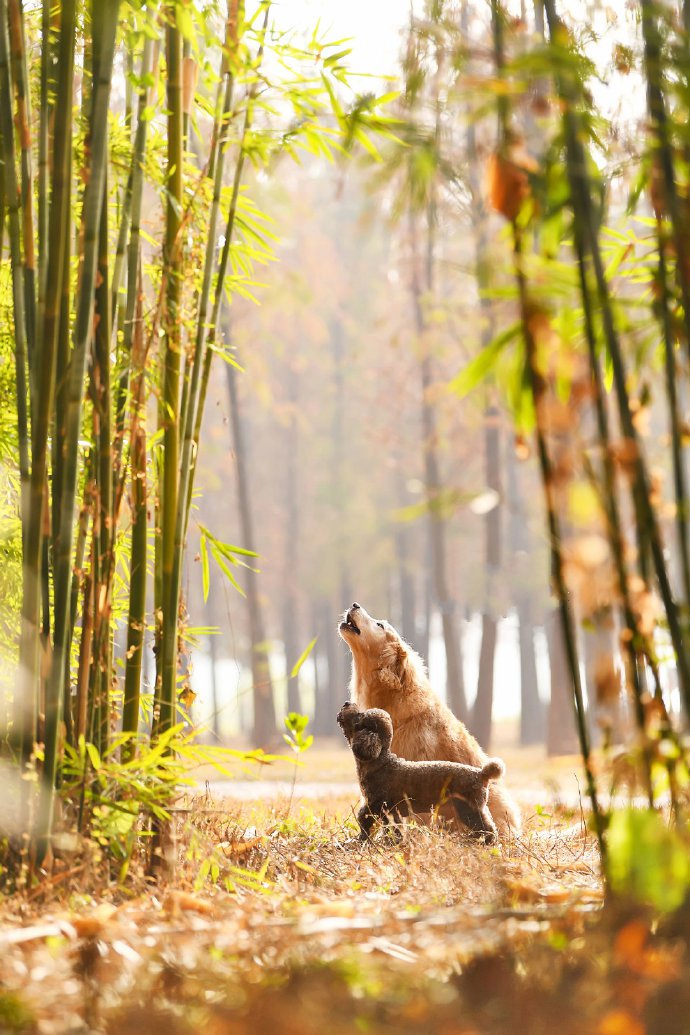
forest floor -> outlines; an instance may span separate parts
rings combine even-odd
[[[369,845],[356,841],[355,793],[304,795],[301,784],[347,782],[350,753],[328,750],[321,759],[308,751],[293,794],[249,800],[206,794],[179,801],[162,872],[155,884],[145,876],[143,861],[133,860],[125,885],[95,847],[77,857],[56,859],[48,882],[0,901],[0,1031],[50,1034],[79,1032],[235,1035],[339,1035],[346,1032],[526,1035],[651,1035],[690,1031],[690,974],[684,938],[660,936],[638,912],[611,917],[603,910],[596,844],[577,807],[561,804],[561,782],[578,773],[574,759],[536,766],[528,751],[522,766],[505,753],[527,820],[522,835],[491,849],[443,829],[408,826],[400,844],[380,835]],[[275,775],[289,781],[292,766]]]

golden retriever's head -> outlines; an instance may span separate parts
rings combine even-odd
[[[412,663],[412,652],[402,640],[394,628],[385,620],[373,618],[356,602],[343,614],[339,629],[340,635],[350,648],[356,668],[376,676],[378,681],[390,690],[403,690],[409,680]]]

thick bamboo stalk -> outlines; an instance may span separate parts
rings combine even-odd
[[[147,562],[147,493],[146,470],[146,434],[144,393],[145,381],[145,352],[143,346],[142,311],[141,300],[138,305],[136,326],[134,331],[132,361],[133,372],[132,393],[131,456],[130,462],[131,482],[130,508],[132,517],[130,568],[130,589],[122,728],[124,732],[137,733],[138,729],[144,640],[146,616]]]
[[[677,374],[675,355],[675,339],[672,328],[671,310],[665,252],[666,242],[661,220],[657,220],[657,237],[659,252],[658,281],[660,292],[661,319],[664,341],[664,363],[666,390],[669,412],[676,514],[676,532],[681,562],[681,575],[686,607],[690,607],[690,545],[688,539],[688,519],[690,518],[681,432],[681,421],[676,380]]]
[[[676,184],[670,128],[662,86],[662,70],[661,41],[657,22],[658,16],[653,0],[641,0],[641,19],[644,48],[644,61],[649,115],[656,144],[656,152],[663,179],[663,205],[670,219],[673,241],[676,254],[676,272],[682,300],[686,342],[686,351],[690,356],[690,282],[688,278],[688,261],[690,257],[686,241],[686,227],[681,215],[681,205]]]
[[[22,515],[23,564],[23,595],[19,677],[14,703],[12,741],[23,762],[27,762],[33,748],[36,721],[39,636],[39,590],[40,544],[42,509],[40,491],[36,502],[38,512],[33,512],[29,501],[31,495],[29,450],[27,362],[27,328],[21,238],[21,201],[16,172],[13,119],[11,103],[12,92],[6,0],[0,0],[0,131],[3,153],[3,180],[6,194],[12,279],[16,382]],[[28,551],[28,527],[30,520],[35,539],[33,552]]]
[[[55,565],[55,626],[54,649],[46,703],[45,759],[36,829],[35,851],[37,862],[41,863],[48,846],[52,827],[53,791],[57,766],[58,736],[68,643],[73,531],[79,457],[78,442],[81,422],[84,378],[89,344],[93,330],[94,301],[99,249],[99,233],[106,174],[108,111],[120,0],[94,0],[92,15],[94,54],[98,54],[98,74],[92,85],[92,101],[90,117],[91,141],[90,167],[84,197],[82,224],[83,256],[76,311],[66,404],[65,464]]]
[[[184,524],[186,530],[191,502],[191,497],[199,445],[201,426],[213,357],[225,287],[225,280],[234,233],[238,202],[246,158],[246,143],[252,124],[254,103],[260,81],[258,73],[262,64],[265,38],[270,10],[270,0],[264,4],[264,17],[261,33],[261,41],[256,58],[256,77],[250,88],[246,105],[244,121],[239,143],[231,196],[224,234],[224,244],[216,275],[213,304],[207,334],[207,346],[203,358],[203,366],[197,404],[193,421],[192,447],[190,451],[190,471],[186,501],[186,513]],[[240,4],[231,0],[228,27],[228,39],[237,45],[237,30]]]
[[[94,516],[94,541],[97,545],[95,564],[96,591],[95,598],[97,603],[94,619],[94,648],[92,662],[91,693],[98,699],[101,720],[96,741],[102,754],[106,747],[109,735],[110,651],[110,611],[114,563],[113,462],[111,432],[110,351],[111,334],[110,313],[110,294],[108,272],[108,205],[106,176],[99,233],[98,281],[96,289],[94,346],[92,370],[93,426],[97,461],[95,469],[96,503],[97,512]]]
[[[16,116],[15,120],[21,152],[21,192],[23,264],[27,346],[28,360],[30,370],[35,347],[36,323],[36,284],[33,205],[34,197],[31,128],[31,106],[25,40],[24,17],[20,0],[8,0],[9,24],[14,83],[16,94]]]
[[[137,119],[130,168],[122,202],[121,218],[112,276],[111,295],[111,313],[113,330],[117,325],[117,321],[123,275],[127,270],[127,291],[125,304],[126,310],[122,350],[124,368],[116,402],[117,426],[121,433],[124,423],[124,406],[127,389],[127,360],[131,346],[137,287],[138,283],[137,270],[139,254],[140,221],[144,179],[143,165],[145,156],[149,121],[145,114],[150,88],[147,84],[147,79],[151,72],[154,52],[154,41],[147,35],[144,44],[140,68],[140,78],[142,82],[137,99]],[[147,9],[147,17],[153,17],[157,5],[150,5]]]

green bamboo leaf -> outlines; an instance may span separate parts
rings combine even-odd
[[[244,597],[246,596],[244,591],[233,574],[228,565],[226,559],[221,552],[217,549],[215,544],[211,542],[211,552],[218,565],[236,590]]]
[[[202,534],[200,541],[200,551],[202,567],[202,579],[203,597],[205,603],[208,600],[209,588],[209,565],[208,552],[206,542],[206,536]]]
[[[98,772],[101,768],[101,759],[98,751],[95,745],[91,743],[87,743],[86,748],[91,764],[95,772]]]
[[[301,668],[311,653],[319,637],[317,636],[313,638],[295,663],[290,674],[290,678],[293,678],[297,676]]]
[[[461,398],[465,397],[489,376],[504,348],[519,336],[522,330],[522,323],[518,321],[512,325],[500,334],[463,368],[449,384],[449,389]]]

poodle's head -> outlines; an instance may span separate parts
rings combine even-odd
[[[362,761],[373,761],[389,751],[393,735],[393,726],[389,714],[380,708],[361,710],[351,702],[346,702],[338,713],[337,720],[356,758]]]
[[[396,630],[385,620],[372,618],[358,603],[353,603],[343,615],[339,627],[340,635],[349,646],[356,664],[360,664],[371,672],[375,672],[380,682],[385,684],[386,688],[395,691],[404,690],[411,677],[413,666],[412,659],[413,653],[400,637]]]
[[[497,839],[497,829],[489,808],[489,784],[503,775],[505,770],[504,764],[498,757],[489,760],[481,767],[466,767],[466,772],[473,771],[473,775],[470,779],[464,796],[454,799],[454,807],[459,818],[469,830],[471,835],[482,839],[486,844],[494,844]]]

